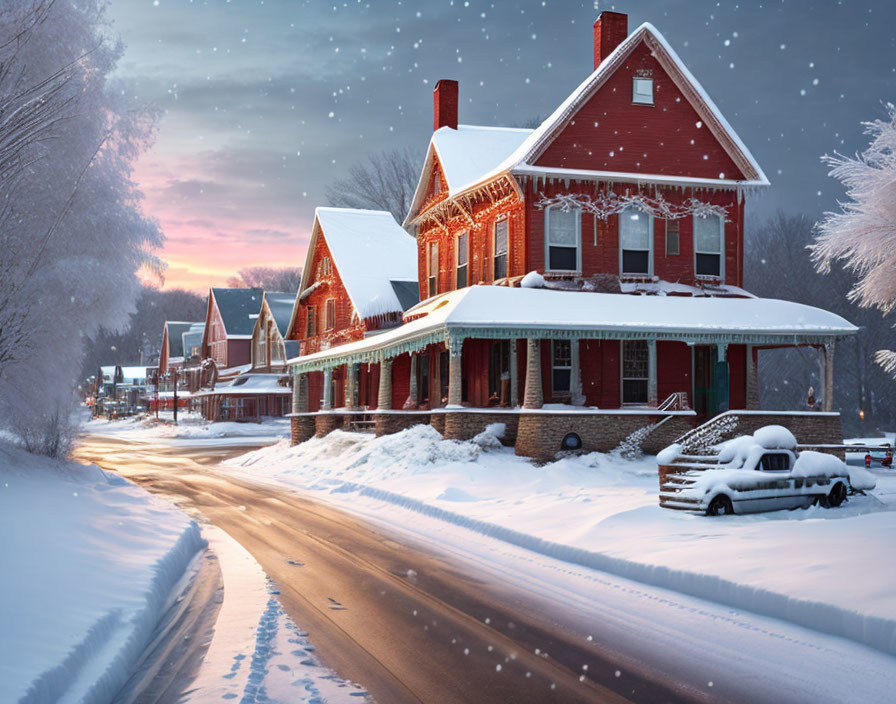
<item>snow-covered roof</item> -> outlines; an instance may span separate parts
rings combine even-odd
[[[601,339],[665,339],[712,344],[717,342],[778,344],[817,343],[854,334],[858,329],[840,316],[818,308],[777,299],[659,296],[574,292],[495,286],[472,286],[428,299],[406,312],[410,322],[376,336],[291,360],[301,367],[314,368],[326,360],[344,359],[356,355],[370,361],[383,354],[389,355],[416,349],[414,341],[429,343],[453,337],[457,339],[494,336],[494,330],[507,331],[508,336],[557,338],[577,336]]]
[[[417,242],[399,225],[388,211],[317,207],[311,239],[309,244],[300,291],[304,291],[311,284],[313,254],[318,236],[322,231],[333,262],[360,320],[388,313],[403,312],[403,307],[392,285],[393,281],[417,281]]]
[[[279,331],[281,336],[285,336],[289,325],[292,312],[296,302],[297,293],[279,292],[270,292],[266,291],[264,295],[272,316]]]
[[[287,394],[291,393],[290,388],[279,384],[279,380],[283,376],[279,374],[247,373],[239,375],[234,380],[218,383],[213,390],[201,392],[195,395],[211,395],[215,394],[238,395],[252,395]]]
[[[147,378],[147,366],[121,366],[121,374],[123,383],[130,384],[144,383]]]
[[[459,126],[457,131],[444,127],[433,133],[424,169],[404,225],[408,226],[415,218],[426,189],[433,152],[439,155],[449,186],[449,195],[453,196],[481,185],[507,172],[545,177],[604,178],[620,181],[683,184],[713,187],[766,186],[770,183],[758,163],[704,89],[660,32],[652,24],[644,22],[620,43],[547,119],[534,130],[512,130],[508,128]],[[692,105],[731,157],[745,172],[745,180],[698,178],[657,174],[619,172],[537,166],[535,162],[553,138],[618,68],[631,51],[648,38],[655,41],[651,48],[658,61],[668,69],[670,78],[677,83],[684,82],[693,93]],[[449,175],[449,164],[454,174]]]
[[[194,323],[181,321],[165,321],[165,330],[167,331],[168,349],[169,358],[176,357],[183,357],[183,342],[182,335],[190,330]]]
[[[256,319],[250,316],[257,315],[262,305],[263,292],[262,288],[212,288],[211,293],[217,306],[220,315],[228,338],[246,338],[251,337]]]

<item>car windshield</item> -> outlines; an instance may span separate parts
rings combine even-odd
[[[760,460],[760,468],[764,471],[788,471],[790,468],[790,456],[785,453],[764,453]]]

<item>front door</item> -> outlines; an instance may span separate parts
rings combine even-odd
[[[715,415],[716,401],[714,397],[712,379],[717,357],[717,351],[715,346],[701,345],[694,345],[693,350],[693,358],[694,374],[693,378],[694,388],[693,396],[694,404],[694,410],[698,415],[707,417]]]

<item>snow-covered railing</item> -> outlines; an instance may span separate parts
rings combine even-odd
[[[663,411],[668,410],[686,410],[689,408],[687,400],[687,392],[674,392],[667,397],[663,402],[658,405],[657,410]]]

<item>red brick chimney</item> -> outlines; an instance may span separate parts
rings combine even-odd
[[[603,11],[594,23],[594,69],[597,69],[600,64],[628,35],[628,29],[627,24],[628,18],[626,14],[609,11]]]
[[[448,127],[456,130],[458,126],[458,98],[459,88],[457,80],[441,79],[437,83],[434,89],[434,131],[442,127]]]

